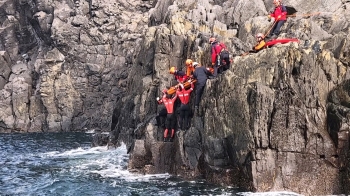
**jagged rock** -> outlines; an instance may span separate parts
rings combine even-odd
[[[11,70],[11,60],[7,52],[5,51],[0,51],[0,63],[2,66],[0,68],[1,77],[0,78],[0,89],[3,89],[9,77]]]

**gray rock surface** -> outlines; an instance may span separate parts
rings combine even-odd
[[[160,173],[165,172],[191,179],[204,176],[210,182],[242,187],[252,191],[288,190],[307,195],[349,194],[350,153],[349,148],[349,82],[350,2],[345,0],[283,1],[285,5],[293,7],[297,10],[296,17],[289,17],[279,37],[295,37],[300,39],[300,43],[278,45],[255,54],[239,56],[255,44],[254,35],[259,32],[266,33],[272,23],[267,21],[266,15],[273,9],[272,1],[220,0],[167,0],[163,1],[143,0],[78,0],[74,1],[62,0],[2,0],[0,7],[0,132],[47,132],[99,130],[94,139],[94,145],[117,145],[122,142],[126,143],[130,157],[129,170],[142,173]],[[208,81],[199,112],[191,120],[191,128],[185,132],[177,131],[175,141],[171,143],[162,143],[163,129],[152,124],[159,107],[154,99],[175,82],[168,72],[171,65],[183,70],[185,59],[190,58],[204,65],[210,65],[210,46],[207,41],[211,35],[227,45],[233,57],[233,66],[218,77]]]

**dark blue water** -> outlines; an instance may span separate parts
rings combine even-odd
[[[126,152],[125,146],[115,149],[109,150],[105,147],[91,147],[91,141],[92,135],[85,133],[29,133],[27,134],[0,134],[0,195],[85,195],[185,195],[253,195],[253,193],[237,193],[238,189],[231,187],[222,187],[209,184],[202,181],[185,181],[167,174],[147,175],[140,175],[127,172],[127,166],[128,156]],[[263,195],[271,195],[268,193],[263,193]],[[284,193],[280,193],[276,195],[281,195]]]

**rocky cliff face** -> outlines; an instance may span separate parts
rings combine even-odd
[[[285,5],[292,6],[298,11],[296,17],[290,17],[282,29],[281,37],[296,37],[301,40],[299,44],[279,45],[251,55],[239,56],[254,45],[254,34],[267,31],[271,24],[267,20],[266,15],[273,7],[272,2],[261,0],[251,2],[244,0],[216,1],[200,0],[131,1],[67,0],[24,0],[0,1],[0,69],[0,122],[1,132],[72,131],[87,129],[98,129],[109,132],[108,143],[125,142],[130,153],[129,170],[147,173],[167,172],[189,178],[203,177],[213,182],[238,186],[255,191],[289,190],[308,195],[349,193],[349,116],[349,41],[350,2],[344,0],[284,1]],[[204,65],[209,64],[209,46],[207,39],[213,35],[227,44],[234,59],[232,67],[218,77],[208,81],[199,113],[192,118],[190,130],[183,132],[177,131],[174,143],[161,142],[163,130],[152,124],[158,108],[155,99],[162,89],[174,83],[168,72],[170,66],[184,67],[184,59],[191,58]],[[306,17],[301,14],[316,13],[320,14]],[[98,145],[106,144],[103,140],[97,140]]]
[[[91,1],[79,0],[75,1],[65,0],[54,1],[48,0],[17,0],[13,1],[0,1],[1,12],[0,23],[1,40],[0,44],[2,77],[0,78],[1,96],[1,132],[18,131],[23,132],[46,131],[67,131],[87,129],[100,129],[105,131],[110,130],[114,105],[118,99],[122,98],[127,89],[127,79],[141,41],[143,32],[148,26],[148,11],[152,6],[153,1]]]

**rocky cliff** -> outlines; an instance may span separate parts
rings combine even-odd
[[[80,131],[86,129],[96,129],[109,132],[106,142],[96,139],[96,144],[116,144],[121,141],[127,144],[130,155],[129,169],[136,172],[151,173],[167,172],[189,178],[203,177],[212,182],[241,187],[254,191],[288,190],[308,195],[350,193],[349,128],[350,97],[349,92],[349,36],[350,2],[345,0],[285,1],[283,3],[298,10],[295,17],[289,17],[279,37],[295,37],[300,39],[300,43],[278,45],[255,54],[239,56],[255,44],[254,35],[259,32],[266,32],[272,23],[267,21],[267,13],[273,9],[272,1],[220,0],[171,0],[157,1],[133,0],[129,1],[113,0],[55,0],[1,0],[0,5],[0,69],[0,126],[2,132],[69,131]],[[217,78],[208,80],[198,114],[191,119],[191,127],[187,132],[177,131],[174,143],[163,143],[161,139],[163,130],[155,126],[153,122],[158,109],[155,99],[165,87],[174,83],[167,70],[172,66],[183,68],[185,59],[191,58],[204,65],[209,64],[209,36],[215,36],[229,47],[233,60],[231,68]]]

